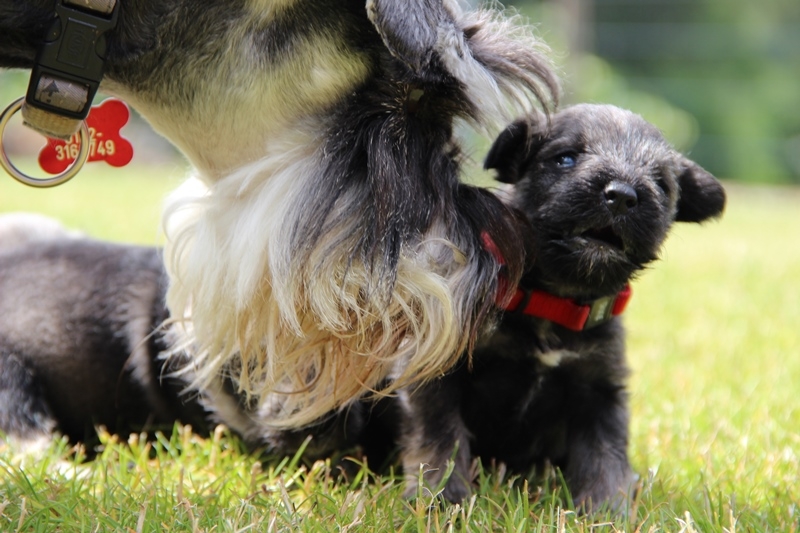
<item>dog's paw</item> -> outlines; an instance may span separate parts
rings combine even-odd
[[[629,507],[635,496],[638,480],[638,476],[629,471],[620,476],[609,475],[597,480],[592,484],[573,493],[573,500],[576,508],[583,513],[590,514],[601,512],[609,512],[615,515],[624,515]]]
[[[404,498],[411,500],[419,498],[438,498],[451,503],[460,503],[469,497],[473,491],[469,478],[469,473],[453,466],[455,464],[449,461],[448,468],[431,468],[426,465],[420,465],[419,474],[406,476],[406,487],[404,493]]]

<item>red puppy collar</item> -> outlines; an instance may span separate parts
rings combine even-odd
[[[575,331],[583,331],[605,322],[622,313],[631,297],[632,292],[629,284],[622,291],[615,295],[594,300],[585,304],[579,304],[571,299],[558,297],[542,291],[535,290],[527,291],[518,287],[508,304],[503,308],[507,311],[513,311],[520,312],[526,315],[545,319]]]
[[[577,303],[573,299],[558,297],[543,291],[516,288],[514,294],[508,303],[502,306],[504,310],[519,312],[526,315],[548,320],[574,331],[583,331],[608,321],[615,316],[622,314],[632,294],[631,287],[627,284],[624,289],[615,295],[601,298],[582,304]],[[485,247],[498,261],[501,265],[505,263],[501,253],[488,233],[484,231],[481,236]],[[497,301],[499,305],[506,297],[506,280],[501,274]]]

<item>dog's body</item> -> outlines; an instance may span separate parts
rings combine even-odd
[[[435,489],[441,482],[449,459],[455,462],[453,473],[443,486],[444,497],[458,502],[469,493],[471,459],[476,456],[506,463],[513,471],[524,474],[547,461],[561,468],[577,505],[592,506],[622,502],[633,477],[627,458],[628,416],[625,388],[627,371],[622,323],[615,316],[584,330],[567,320],[562,325],[544,318],[554,298],[611,305],[623,301],[625,287],[640,270],[655,259],[673,221],[698,222],[721,214],[726,199],[722,187],[712,176],[671,148],[656,129],[634,114],[609,106],[583,105],[555,114],[550,131],[518,122],[499,136],[487,159],[487,167],[497,168],[499,180],[515,183],[511,201],[532,223],[534,237],[525,246],[534,263],[522,280],[518,307],[532,312],[506,311],[495,331],[480,341],[470,362],[466,358],[456,371],[436,382],[402,391],[403,423],[403,466],[409,481],[408,494],[416,493],[420,464],[427,472],[424,479]]]
[[[489,193],[458,183],[458,144],[453,135],[453,122],[460,119],[487,130],[554,98],[557,83],[539,42],[516,23],[488,10],[462,11],[454,0],[401,3],[385,0],[250,0],[239,2],[146,1],[120,0],[119,26],[108,34],[105,91],[124,98],[185,153],[197,170],[197,191],[184,189],[174,196],[165,218],[168,238],[165,254],[171,281],[167,299],[172,315],[185,324],[182,346],[191,352],[190,378],[201,388],[217,388],[222,375],[232,376],[240,390],[262,406],[260,415],[279,425],[303,425],[363,394],[394,371],[396,387],[441,375],[471,346],[485,317],[491,313],[500,264],[482,247],[480,234],[488,232],[502,252],[512,283],[522,272],[524,255],[512,245],[520,229],[511,213]],[[52,1],[18,2],[0,0],[0,66],[31,68],[37,46],[53,18]]]

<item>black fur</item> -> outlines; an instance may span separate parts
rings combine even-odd
[[[470,491],[469,465],[473,457],[505,462],[513,471],[526,474],[548,462],[561,468],[576,504],[593,509],[607,503],[621,505],[634,479],[627,458],[628,426],[624,332],[619,317],[581,333],[520,313],[506,312],[495,331],[480,340],[472,358],[443,379],[403,392],[403,461],[410,483],[408,495],[414,495],[419,463],[427,464],[426,481],[434,488],[442,482],[444,498],[460,502]],[[638,116],[609,106],[581,105],[556,114],[549,129],[521,121],[509,127],[494,144],[485,165],[498,170],[498,180],[515,184],[511,203],[524,213],[533,228],[533,238],[524,244],[534,263],[520,285],[581,301],[613,295],[656,257],[673,220],[701,221],[722,214],[725,192],[715,178],[670,148],[658,131]],[[441,479],[451,457],[456,467],[448,480]]]

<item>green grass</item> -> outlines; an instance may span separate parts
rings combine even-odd
[[[185,168],[179,165],[164,168],[136,165],[120,168],[112,168],[103,163],[87,164],[77,177],[60,186],[44,189],[33,188],[15,181],[0,170],[0,213],[15,211],[35,211],[55,217],[71,228],[79,229],[97,238],[142,244],[150,244],[162,241],[160,219],[163,200],[167,193],[177,187],[186,174]],[[20,166],[30,173],[36,172],[32,165]],[[36,176],[46,176],[40,169]]]
[[[306,465],[296,459],[261,462],[222,429],[209,439],[201,439],[182,428],[151,443],[106,437],[97,460],[76,465],[64,443],[57,443],[38,456],[19,455],[0,445],[0,531],[533,531],[797,531],[800,527],[800,206],[800,191],[729,187],[729,206],[723,220],[702,226],[676,226],[660,261],[634,284],[634,297],[626,314],[631,368],[631,459],[641,478],[641,490],[627,517],[580,516],[569,510],[568,497],[553,477],[541,486],[530,486],[493,469],[479,470],[476,495],[462,506],[431,506],[428,497],[410,503],[401,498],[402,482],[394,476],[376,478],[363,469],[349,480],[338,479],[330,463]],[[48,192],[31,190],[0,178],[0,211],[27,209],[48,213],[97,237],[153,243],[158,235],[160,197],[178,182],[179,170],[158,173],[146,168],[106,173],[102,168]]]

